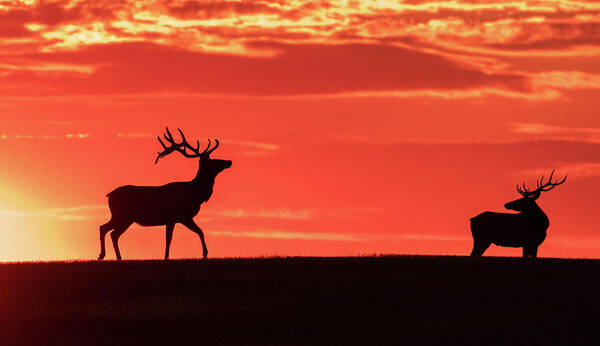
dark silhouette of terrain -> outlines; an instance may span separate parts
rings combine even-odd
[[[169,259],[169,250],[175,224],[180,223],[199,235],[203,249],[203,257],[207,258],[208,252],[203,232],[193,219],[199,211],[201,204],[209,200],[212,194],[216,176],[225,169],[231,167],[232,162],[228,160],[211,159],[210,154],[219,147],[219,141],[215,139],[216,145],[211,149],[210,139],[204,151],[200,152],[200,145],[198,140],[195,148],[188,143],[182,131],[178,129],[182,139],[180,143],[176,143],[167,127],[164,136],[168,146],[158,136],[158,139],[164,150],[158,153],[155,163],[161,158],[174,152],[178,152],[188,158],[199,158],[199,166],[195,178],[188,182],[175,182],[160,186],[122,186],[107,194],[109,206],[112,215],[110,220],[105,224],[100,226],[100,242],[101,250],[97,259],[101,260],[106,256],[105,245],[105,235],[112,230],[111,237],[117,260],[122,260],[118,244],[119,238],[128,228],[134,222],[144,226],[151,226],[166,225],[166,236],[165,259]]]
[[[526,261],[520,258],[417,257],[225,259],[195,260],[0,264],[0,345],[84,345],[88,346],[129,345],[475,345],[592,345],[597,338],[597,324],[600,319],[599,278],[600,261],[545,259]]]
[[[547,216],[535,201],[540,197],[541,193],[550,190],[566,181],[566,176],[560,181],[552,182],[554,169],[546,183],[543,175],[537,183],[537,188],[532,191],[528,190],[523,182],[522,188],[517,184],[517,191],[521,194],[522,198],[506,203],[504,208],[520,212],[516,214],[489,212],[484,212],[470,219],[470,225],[474,243],[471,256],[481,256],[491,244],[507,247],[523,247],[523,257],[536,257],[538,248],[546,237],[549,220]]]

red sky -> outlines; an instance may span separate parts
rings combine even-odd
[[[291,1],[0,1],[0,261],[92,259],[99,253],[98,226],[110,218],[105,194],[122,184],[156,185],[193,178],[198,163],[174,154],[153,165],[160,146],[155,137],[167,126],[183,128],[188,138],[220,138],[222,144],[212,157],[233,160],[233,167],[217,177],[214,194],[195,219],[205,232],[211,256],[421,254],[469,254],[472,245],[468,219],[484,210],[502,211],[504,203],[519,197],[514,186],[524,180],[529,185],[555,167],[559,175],[569,174],[566,184],[542,195],[538,203],[550,217],[549,233],[538,254],[545,257],[600,257],[600,224],[596,200],[600,189],[600,1],[351,1],[315,2]],[[124,258],[161,258],[164,250],[164,229],[133,226],[119,241]],[[200,257],[202,247],[196,235],[178,224],[171,249],[172,257]],[[492,247],[486,255],[518,256],[521,250]],[[107,258],[115,258],[110,245]]]

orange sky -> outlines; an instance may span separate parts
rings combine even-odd
[[[173,155],[154,165],[155,155],[161,148],[155,137],[167,126],[183,128],[188,138],[221,138],[222,144],[212,157],[233,160],[233,167],[217,177],[214,195],[195,219],[205,231],[210,256],[418,254],[469,254],[472,242],[467,219],[484,210],[502,211],[504,203],[519,197],[514,186],[524,180],[531,186],[540,175],[556,168],[559,175],[569,174],[567,183],[541,196],[539,203],[551,219],[547,237],[538,254],[545,257],[600,257],[600,228],[596,199],[600,194],[600,1],[426,1],[343,1],[321,2],[287,1],[0,1],[0,261],[26,260],[93,259],[99,254],[98,228],[109,216],[105,194],[122,184],[155,185],[194,177],[197,162]],[[133,226],[120,240],[124,259],[163,257],[164,229]],[[195,234],[177,225],[170,257],[200,257],[201,245]],[[520,249],[491,247],[489,255],[520,255]],[[115,258],[110,245],[107,258]]]

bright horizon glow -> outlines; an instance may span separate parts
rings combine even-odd
[[[295,1],[268,2],[222,1],[125,1],[0,1],[0,179],[0,261],[95,259],[99,251],[98,226],[109,220],[106,193],[122,185],[159,185],[193,178],[198,163],[175,154],[154,165],[154,157],[160,148],[156,140],[166,126],[182,128],[189,139],[220,138],[221,146],[212,156],[232,160],[234,166],[217,177],[213,198],[203,206],[195,221],[205,230],[210,257],[314,255],[333,256],[387,254],[467,255],[472,247],[468,219],[482,211],[503,211],[503,204],[518,197],[516,183],[534,185],[537,178],[555,168],[558,175],[569,174],[566,184],[542,195],[538,203],[551,219],[548,235],[538,252],[541,257],[600,258],[600,225],[595,208],[600,189],[600,97],[600,46],[597,35],[600,19],[600,2],[571,0],[537,1],[533,4],[513,1],[334,1],[326,5]],[[164,250],[164,228],[133,226],[120,240],[124,259],[161,258]],[[195,234],[177,225],[171,249],[172,258],[200,258],[201,245]],[[490,247],[486,255],[520,256],[520,249]],[[114,258],[112,246],[108,244],[107,260]]]

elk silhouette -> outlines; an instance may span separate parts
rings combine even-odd
[[[166,132],[163,136],[168,146],[158,137],[159,141],[163,148],[156,158],[155,163],[161,158],[174,152],[178,152],[187,158],[199,158],[199,168],[193,180],[186,182],[174,182],[160,186],[136,186],[130,185],[122,186],[107,194],[109,207],[112,215],[110,220],[99,228],[101,249],[98,259],[102,260],[105,256],[105,235],[112,230],[110,234],[117,259],[122,260],[118,244],[119,237],[135,222],[143,226],[151,226],[166,225],[166,236],[165,259],[169,259],[169,250],[175,224],[180,223],[199,235],[203,249],[203,257],[207,258],[208,252],[203,232],[193,219],[199,211],[201,204],[209,200],[213,192],[215,178],[218,174],[232,165],[232,161],[216,159],[211,159],[209,155],[219,147],[219,141],[215,139],[216,145],[211,149],[210,138],[206,148],[200,153],[200,144],[197,139],[195,148],[188,143],[182,131],[178,129],[181,136],[181,143],[176,143],[167,126]]]
[[[504,208],[520,212],[515,214],[508,213],[484,212],[470,219],[470,226],[474,242],[471,256],[481,256],[491,244],[506,247],[523,247],[523,257],[536,257],[539,245],[544,241],[549,223],[549,219],[535,201],[539,198],[542,193],[550,190],[566,181],[566,176],[560,181],[553,181],[554,169],[546,183],[543,175],[537,183],[537,188],[532,191],[528,190],[523,182],[522,187],[517,184],[517,191],[521,194],[522,198],[506,203]]]

